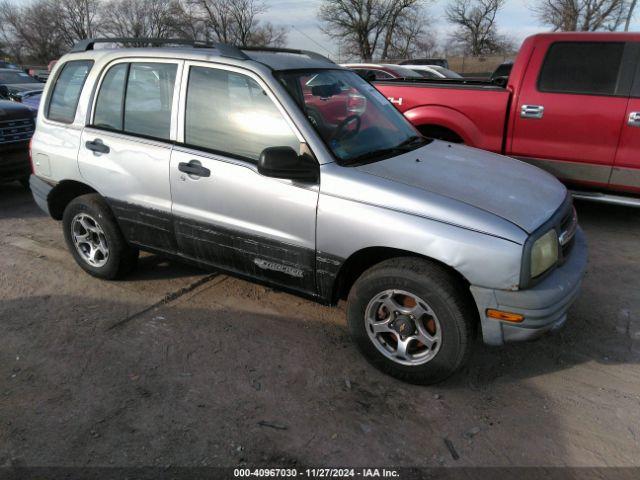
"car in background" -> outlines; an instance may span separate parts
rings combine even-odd
[[[449,68],[448,60],[440,58],[426,58],[422,59],[412,59],[403,61],[398,64],[403,66],[411,64],[412,65],[436,65],[445,68]]]
[[[10,95],[10,99],[15,102],[21,103],[31,110],[35,118],[39,109],[42,96],[42,90],[32,90],[30,91],[25,91]]]
[[[408,68],[393,64],[377,64],[354,63],[350,64],[342,64],[342,66],[354,71],[364,79],[368,81],[378,80],[397,79],[401,78],[405,79],[416,78],[422,78],[422,75]]]
[[[403,66],[408,68],[420,74],[425,78],[432,79],[462,79],[463,77],[459,74],[447,68],[436,65],[425,65],[411,64],[407,64]]]
[[[640,206],[640,69],[640,33],[608,33],[564,32],[537,34],[525,40],[507,77],[479,80],[386,80],[374,82],[374,86],[395,104],[424,136],[464,144],[514,157],[542,168],[558,177],[573,189],[575,197],[616,204]]]
[[[29,176],[31,172],[29,157],[29,142],[34,132],[35,126],[35,116],[29,108],[16,102],[0,100],[0,184],[17,180],[27,187],[29,183]]]
[[[8,68],[9,69],[16,70],[20,70],[20,68],[16,65],[12,63],[5,61],[0,61],[0,69]]]
[[[509,77],[514,64],[515,63],[511,60],[504,62],[497,67],[490,77],[490,81],[493,83],[500,83],[501,79],[505,86]]]
[[[43,90],[45,83],[38,80],[19,70],[8,68],[0,68],[0,99],[8,100],[14,95],[27,91]]]

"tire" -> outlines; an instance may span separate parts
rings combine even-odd
[[[444,267],[423,259],[407,257],[401,257],[382,262],[364,272],[350,291],[347,308],[347,319],[351,337],[368,360],[380,370],[401,380],[417,384],[433,384],[446,379],[463,366],[469,358],[477,316],[475,307],[463,282]],[[407,354],[402,353],[401,343],[405,345]],[[374,329],[380,329],[382,333],[374,333]],[[391,313],[390,309],[397,310],[397,314]],[[373,318],[376,323],[372,323],[368,318]]]
[[[27,177],[19,180],[19,181],[21,185],[25,190],[30,191],[30,187],[29,178]]]
[[[63,218],[64,237],[68,248],[79,266],[91,275],[103,279],[112,280],[120,278],[131,272],[135,268],[139,253],[138,249],[131,246],[125,240],[110,209],[102,197],[97,194],[87,194],[75,198],[67,206],[64,211]],[[89,252],[96,252],[91,261]]]

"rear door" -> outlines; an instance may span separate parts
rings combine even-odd
[[[175,231],[180,255],[216,266],[235,273],[271,282],[296,290],[311,293],[315,291],[315,233],[318,184],[266,177],[257,172],[257,161],[266,147],[290,146],[300,154],[306,150],[303,138],[274,95],[256,75],[246,70],[229,66],[215,66],[205,63],[189,62],[181,94],[179,139],[172,153],[170,171]]]
[[[84,128],[78,157],[80,171],[84,179],[104,197],[110,205],[126,238],[131,242],[150,248],[168,252],[175,252],[175,238],[172,230],[169,167],[172,144],[176,133],[177,90],[182,69],[182,61],[155,59],[151,60],[122,59],[109,65],[99,83],[92,111],[90,124]]]
[[[529,63],[529,69],[525,75],[516,107],[510,155],[521,158],[544,168],[565,181],[589,184],[608,185],[629,96],[631,75],[628,50],[624,42],[583,42],[563,41],[539,46],[534,52]],[[538,74],[535,65],[542,65]]]
[[[633,48],[636,53],[635,58],[635,63],[637,66],[635,78],[626,112],[624,116],[622,130],[619,144],[610,180],[610,188],[630,192],[640,192],[640,43],[633,43]]]

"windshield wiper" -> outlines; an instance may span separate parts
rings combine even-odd
[[[395,148],[404,148],[409,147],[408,150],[412,149],[411,147],[418,147],[424,145],[428,143],[428,139],[422,136],[417,135],[413,135],[408,138],[396,146]],[[418,145],[413,145],[418,143]]]
[[[393,147],[375,150],[363,154],[346,160],[350,164],[366,162],[372,160],[377,160],[391,157],[391,156],[408,152],[426,144],[431,140],[424,137],[416,135],[413,135],[403,141],[397,145]]]

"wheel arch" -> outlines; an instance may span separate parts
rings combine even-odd
[[[94,188],[84,183],[74,180],[62,180],[52,189],[47,198],[47,201],[51,217],[57,220],[62,220],[65,208],[71,201],[79,196],[91,193],[98,193]]]
[[[427,129],[438,129],[446,132],[450,132],[461,141],[459,142],[471,146],[477,146],[481,141],[482,135],[478,128],[471,119],[462,113],[452,108],[438,105],[426,105],[403,112],[404,114],[419,131],[424,134]]]
[[[345,299],[356,281],[366,270],[386,260],[402,257],[412,257],[421,259],[438,265],[449,271],[464,287],[465,293],[472,297],[469,289],[470,283],[467,278],[454,268],[441,261],[431,257],[414,252],[390,247],[368,247],[357,251],[350,255],[342,264],[339,269],[333,285],[331,303],[336,303],[341,299]]]

